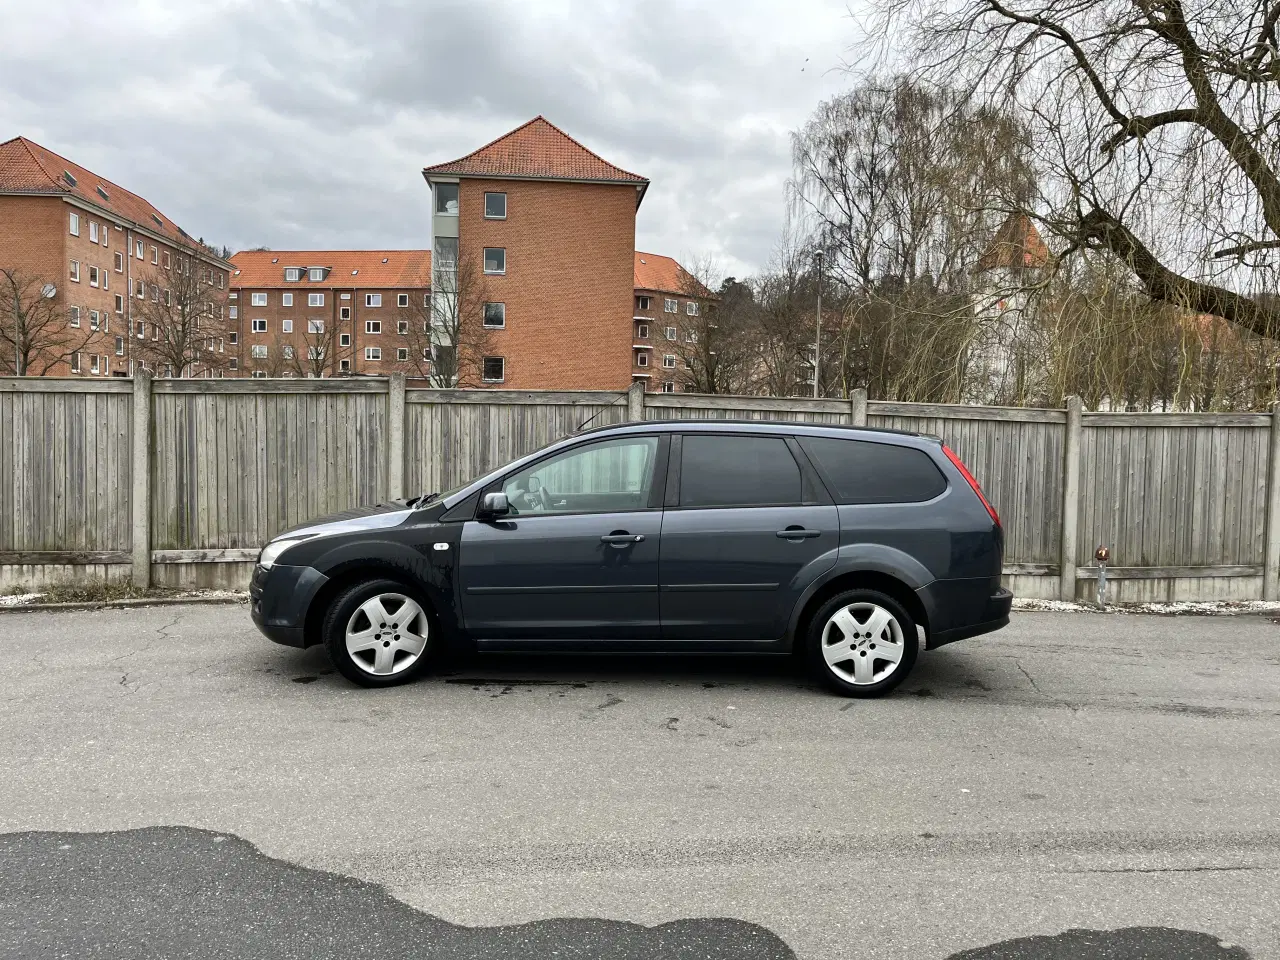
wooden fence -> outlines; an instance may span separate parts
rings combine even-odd
[[[161,585],[244,587],[261,543],[291,525],[356,505],[453,486],[504,462],[581,429],[639,419],[741,418],[854,424],[916,431],[942,437],[970,465],[1005,520],[1007,578],[1016,594],[1044,598],[1092,598],[1096,588],[1095,547],[1110,547],[1109,596],[1113,601],[1280,598],[1280,409],[1269,414],[1137,414],[1084,412],[1075,400],[1062,410],[869,402],[860,390],[848,401],[639,393],[407,389],[403,378],[335,380],[128,380],[0,378],[0,470],[11,479],[0,487],[0,587],[38,586],[52,581],[128,577]]]

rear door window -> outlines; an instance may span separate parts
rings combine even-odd
[[[823,475],[838,504],[865,504],[919,502],[931,499],[941,494],[947,486],[944,476],[926,453],[914,448],[886,443],[831,438],[803,437],[798,442]]]
[[[800,469],[783,439],[777,437],[712,435],[685,435],[683,439],[680,478],[680,507],[721,507],[767,505],[792,505],[802,503],[802,483]]]

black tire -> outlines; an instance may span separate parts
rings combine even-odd
[[[420,592],[400,582],[385,578],[370,578],[344,589],[331,602],[323,620],[322,637],[334,666],[345,678],[361,686],[377,688],[392,686],[412,681],[424,674],[438,641],[436,622],[431,607]],[[407,598],[421,608],[424,625],[418,627],[428,642],[415,660],[395,672],[379,675],[370,671],[376,650],[367,657],[349,652],[346,641],[346,630],[363,604],[376,597],[389,594]],[[392,652],[393,661],[402,664],[409,654]]]
[[[819,608],[809,622],[805,646],[811,669],[834,691],[845,696],[867,698],[884,695],[904,681],[914,667],[918,653],[918,635],[914,620],[899,602],[887,594],[872,589],[852,589],[832,597]],[[835,646],[826,635],[829,621],[840,610],[856,604],[870,604],[887,611],[897,623],[902,638],[900,658],[895,666],[888,660],[876,656],[872,646],[877,638],[859,634],[857,649],[850,648],[851,657],[833,667],[823,652],[824,644]],[[872,675],[886,671],[881,679],[862,683],[847,679],[838,672],[853,673],[855,656],[859,659],[870,657]],[[885,630],[892,632],[892,626],[885,626]]]

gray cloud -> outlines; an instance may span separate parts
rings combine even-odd
[[[637,246],[679,257],[716,256],[727,271],[742,275],[765,265],[785,223],[783,184],[789,172],[788,133],[844,82],[835,69],[855,33],[843,0],[652,2],[641,5],[605,0],[546,0],[520,4],[498,0],[296,0],[188,0],[184,2],[67,0],[37,5],[0,0],[0,15],[10,36],[0,66],[0,139],[22,133],[147,197],[192,233],[234,247],[427,246],[428,208],[421,166],[454,158],[540,113],[610,161],[653,180],[637,222]]]

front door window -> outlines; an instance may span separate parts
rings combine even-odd
[[[657,435],[613,440],[575,449],[542,461],[508,478],[503,486],[514,515],[534,515],[572,513],[625,512],[645,508],[648,504],[653,478],[653,464],[659,441]]]

